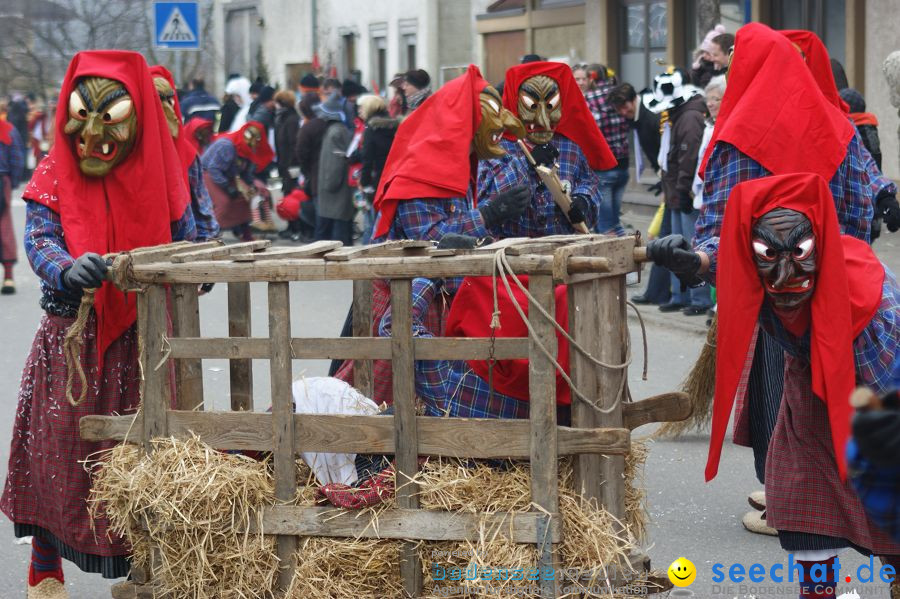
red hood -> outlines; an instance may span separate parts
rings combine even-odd
[[[779,32],[786,37],[803,52],[803,58],[813,77],[826,99],[836,107],[846,113],[850,112],[847,104],[840,96],[835,81],[828,52],[823,42],[815,33],[805,30],[783,30]]]
[[[249,121],[236,131],[220,134],[215,138],[223,137],[229,139],[234,145],[238,155],[250,161],[256,166],[257,172],[261,172],[267,165],[271,164],[274,159],[274,153],[269,144],[266,135],[266,129],[264,125],[255,121]],[[248,145],[244,137],[244,132],[251,126],[256,127],[260,132],[262,137],[254,152]]]
[[[178,123],[179,132],[175,142],[176,147],[185,173],[187,179],[187,170],[196,158],[198,152],[195,144],[191,143],[189,136],[185,134],[185,129],[183,125],[183,118],[173,76],[166,68],[160,65],[155,65],[149,68],[151,77],[162,77],[166,79],[175,93],[174,100],[174,108]]]

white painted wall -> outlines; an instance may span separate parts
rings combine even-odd
[[[879,122],[879,134],[883,158],[882,164],[885,175],[895,180],[900,179],[900,143],[898,143],[898,126],[900,122],[897,109],[890,104],[890,96],[886,80],[881,70],[884,59],[892,52],[900,49],[900,41],[897,37],[897,31],[900,31],[900,14],[897,10],[896,0],[868,0],[865,4],[866,8],[865,61],[865,96],[868,112],[875,114]]]

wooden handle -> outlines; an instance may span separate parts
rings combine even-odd
[[[639,246],[634,248],[633,253],[633,258],[635,262],[641,263],[650,261],[647,252],[647,248],[643,246]]]
[[[536,167],[536,162],[530,152],[526,144],[522,139],[518,139],[517,142],[519,146],[522,150],[526,158],[532,167]]]
[[[573,256],[568,259],[567,266],[567,270],[569,274],[587,273],[602,273],[610,271],[610,266],[609,259],[604,257],[583,257]]]
[[[591,234],[589,230],[584,222],[580,222],[576,224],[573,224],[573,228],[579,233],[587,235]]]
[[[880,398],[872,391],[865,387],[857,387],[851,395],[850,399],[850,403],[852,407],[861,412],[879,410],[883,407]]]

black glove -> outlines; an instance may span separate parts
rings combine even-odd
[[[531,154],[537,165],[543,165],[551,168],[560,154],[559,150],[551,143],[549,141],[548,143],[535,146],[531,151]]]
[[[487,229],[491,229],[507,221],[518,218],[525,210],[531,200],[531,194],[528,186],[520,185],[498,194],[488,201],[478,206]]]
[[[572,225],[584,222],[589,211],[590,207],[587,196],[580,194],[576,194],[571,196],[571,205],[567,216]]]
[[[693,204],[693,199],[689,192],[681,192],[679,195],[679,210],[685,214],[689,214],[694,211]]]
[[[701,265],[700,255],[692,250],[690,243],[681,235],[676,234],[653,240],[647,246],[647,255],[656,264],[666,268],[676,275],[683,284],[689,286],[698,286],[703,282],[697,275]]]
[[[870,230],[870,244],[873,243],[880,237],[882,225],[882,221],[881,217],[877,216],[871,221]]]
[[[900,453],[900,413],[896,410],[879,410],[859,413],[854,416],[852,426],[853,434],[860,452],[864,457],[881,466],[895,466],[897,462],[897,457]]]
[[[95,253],[86,253],[75,260],[74,264],[63,272],[62,277],[63,284],[71,291],[79,291],[88,288],[99,288],[105,280],[108,267],[106,262],[102,257]]]
[[[471,250],[478,246],[478,238],[471,236],[454,233],[447,233],[442,237],[437,246],[437,249],[454,249]]]
[[[880,217],[891,233],[900,230],[900,206],[895,196],[885,192],[878,197],[876,201],[876,209],[875,211],[876,217]]]
[[[653,195],[658,197],[662,192],[662,182],[658,181],[657,183],[647,186],[647,192],[653,193]]]

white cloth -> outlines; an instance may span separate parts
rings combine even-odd
[[[646,166],[638,133],[636,129],[633,132],[633,143],[635,158],[635,183],[640,183],[640,178],[642,173]]]
[[[694,209],[700,209],[702,205],[702,201],[703,181],[700,176],[700,169],[704,155],[712,137],[714,126],[713,122],[707,121],[705,127],[701,143],[698,154],[698,159],[692,186],[692,190],[694,194],[693,205]]]
[[[378,406],[344,381],[330,377],[307,377],[295,381],[292,386],[295,413],[300,414],[371,415],[379,413]],[[311,468],[320,484],[337,483],[352,485],[358,478],[355,464],[356,454],[347,454],[312,452],[302,452],[301,456],[305,463]]]
[[[241,105],[232,122],[229,132],[235,131],[239,129],[247,122],[247,118],[252,100],[249,91],[251,83],[246,77],[239,77],[229,81],[225,88],[225,93],[231,95],[237,96],[236,102]]]
[[[667,121],[663,126],[661,137],[659,153],[658,154],[658,163],[661,171],[667,171],[667,157],[671,143],[671,122]]]

